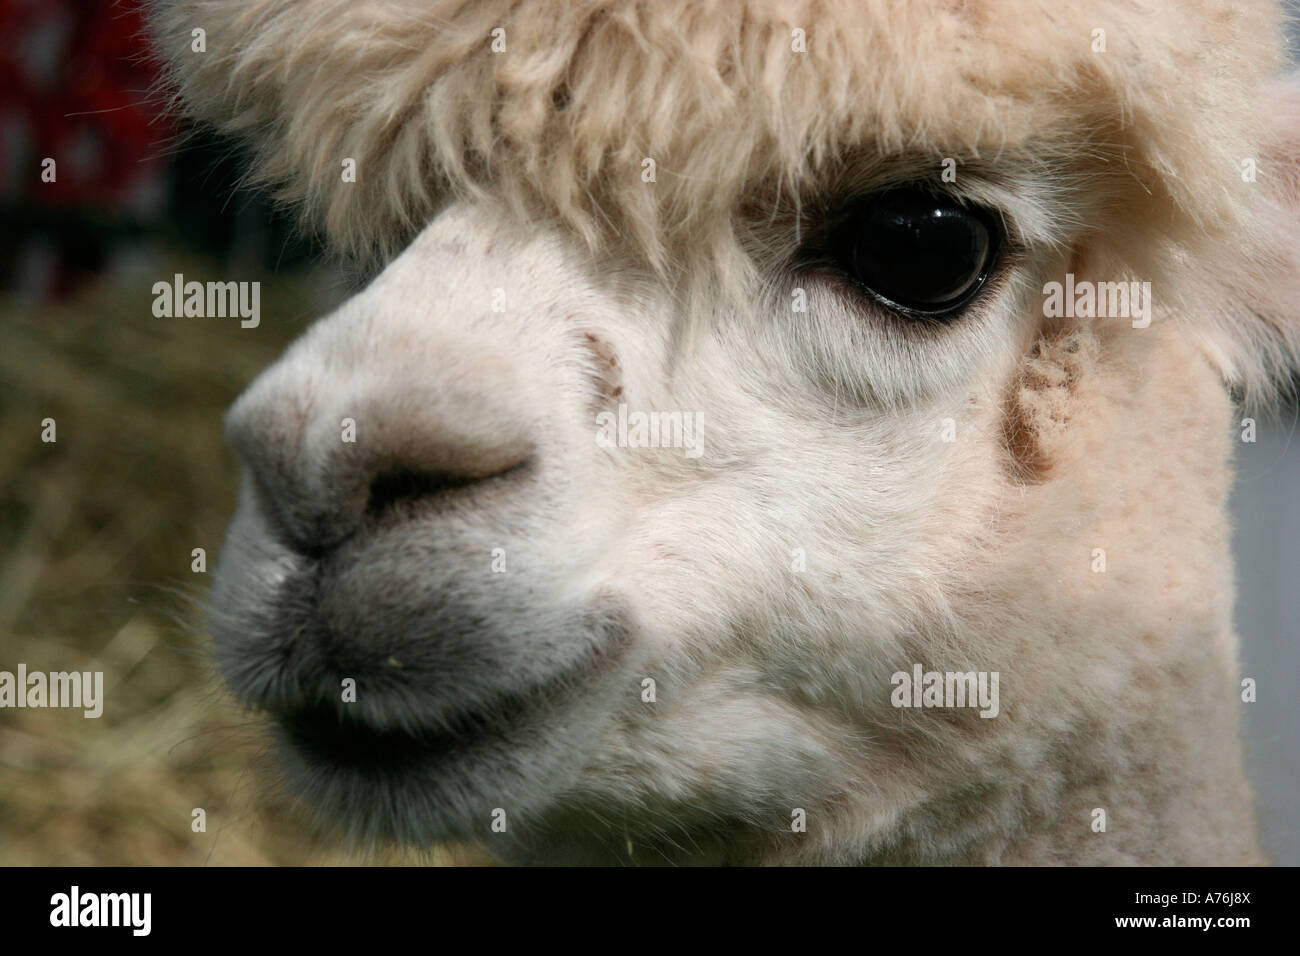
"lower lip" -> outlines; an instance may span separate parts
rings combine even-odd
[[[465,747],[493,732],[495,725],[476,715],[467,715],[446,729],[396,730],[375,730],[353,719],[333,705],[325,704],[277,716],[277,721],[285,737],[298,753],[314,765],[353,769],[361,771],[391,771],[416,766],[427,766],[429,762]]]

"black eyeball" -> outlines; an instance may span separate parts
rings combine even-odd
[[[962,204],[955,199],[917,187],[904,187],[881,192],[857,201],[832,234],[828,252],[847,275],[886,305],[903,311],[933,316],[955,312],[974,298],[991,274],[1003,241],[999,218],[985,209]]]

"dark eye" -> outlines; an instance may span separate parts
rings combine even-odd
[[[996,262],[1002,238],[999,218],[990,212],[920,188],[908,187],[879,192],[854,203],[845,219],[831,232],[828,254],[849,277],[887,305],[908,312],[934,316],[955,312],[974,298],[988,278]]]

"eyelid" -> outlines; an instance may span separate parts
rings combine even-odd
[[[978,293],[953,315],[945,317],[921,313],[906,313],[885,304],[875,296],[864,290],[849,276],[837,270],[828,270],[814,265],[800,271],[797,281],[820,287],[838,303],[838,308],[853,321],[856,332],[899,348],[935,348],[956,336],[961,337],[987,322],[996,303],[1012,289],[1016,272],[1024,267],[1027,250],[1010,237],[1004,237],[1000,253]]]
[[[796,226],[802,235],[792,264],[797,267],[810,253],[815,254],[837,230],[849,220],[855,211],[873,198],[888,192],[910,188],[921,188],[933,192],[937,198],[948,199],[961,207],[979,210],[991,219],[1004,239],[1008,239],[1015,234],[1011,215],[1001,205],[981,202],[965,191],[947,186],[940,188],[931,183],[902,180],[863,191],[859,189],[852,192],[823,198],[809,204]]]

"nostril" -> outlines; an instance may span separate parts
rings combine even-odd
[[[407,468],[398,468],[379,474],[370,484],[366,512],[372,517],[394,509],[400,505],[422,498],[465,488],[479,481],[477,477],[440,472],[422,472]]]
[[[464,517],[514,472],[532,470],[536,415],[513,388],[485,385],[503,379],[489,361],[471,378],[469,372],[442,375],[436,383],[410,384],[414,371],[398,382],[357,381],[338,386],[342,398],[328,393],[316,382],[301,382],[293,362],[255,384],[241,397],[226,418],[231,445],[244,462],[255,507],[269,535],[306,557],[320,560],[369,524],[389,524],[401,519],[424,519],[439,511]]]
[[[442,471],[423,471],[408,467],[392,468],[381,473],[371,480],[366,508],[367,516],[373,518],[395,511],[424,500],[469,489],[489,479],[515,473],[527,466],[527,458],[488,474],[473,474]]]

